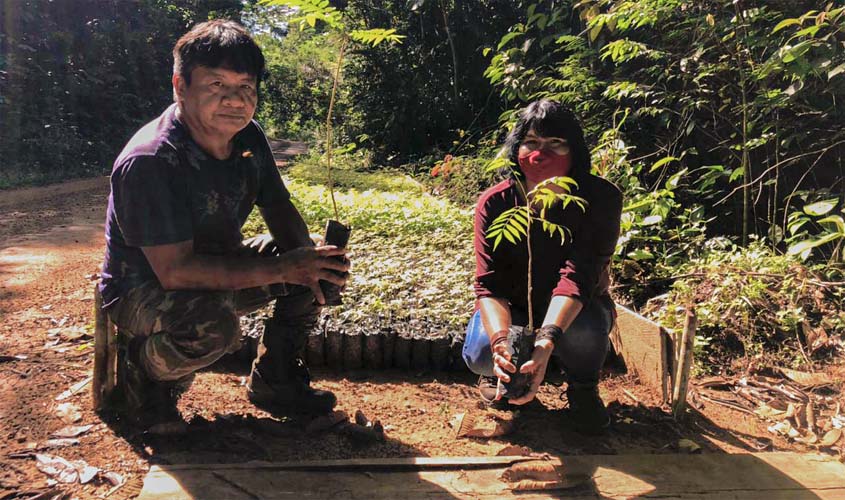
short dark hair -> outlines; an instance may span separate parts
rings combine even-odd
[[[228,20],[211,20],[196,25],[176,42],[173,50],[174,64],[173,73],[179,75],[189,86],[191,71],[198,66],[205,66],[211,68],[224,68],[240,73],[245,73],[255,77],[259,84],[264,72],[265,61],[262,51],[244,27],[236,22]]]
[[[587,147],[582,128],[575,114],[561,103],[545,99],[541,99],[531,103],[520,111],[516,124],[507,137],[504,144],[504,151],[513,164],[511,167],[521,174],[518,162],[518,150],[527,133],[533,129],[539,136],[564,138],[569,142],[572,158],[573,173],[578,172],[589,173],[591,164],[589,148]]]

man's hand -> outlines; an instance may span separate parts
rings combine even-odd
[[[325,299],[319,284],[319,280],[325,280],[343,288],[348,278],[349,262],[346,258],[346,250],[332,246],[319,246],[317,247],[302,247],[286,252],[280,256],[280,271],[281,277],[280,281],[307,286],[311,289],[318,303],[325,304]],[[333,257],[341,257],[343,261],[339,260]]]
[[[319,233],[310,233],[309,236],[311,240],[315,246],[324,246],[325,244],[325,240],[323,235]]]
[[[270,255],[278,255],[279,251],[279,248],[271,234],[267,233],[264,233],[245,240],[244,245],[248,248],[256,250],[258,254],[263,254],[268,251]]]
[[[511,404],[519,405],[523,405],[528,403],[534,399],[544,379],[550,357],[553,351],[554,345],[552,341],[547,339],[539,340],[535,343],[532,358],[520,367],[520,372],[523,373],[531,374],[529,389],[523,396],[509,400]]]

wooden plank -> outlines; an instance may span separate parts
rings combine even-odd
[[[295,470],[274,468],[268,463],[265,468],[255,468],[253,464],[228,464],[154,467],[146,478],[139,500],[180,500],[192,498],[271,499],[362,498],[382,499],[451,498],[463,499],[478,498],[568,498],[575,499],[614,498],[674,498],[690,500],[742,499],[763,500],[845,499],[845,465],[831,457],[817,454],[764,453],[760,454],[647,455],[579,456],[561,458],[568,482],[566,489],[547,492],[514,493],[499,477],[507,464],[490,464],[485,468],[468,469],[460,465],[445,469],[406,470],[396,471],[323,469],[319,470]],[[371,459],[357,460],[359,466]],[[477,457],[465,457],[471,464]],[[520,457],[481,457],[515,459]],[[345,461],[330,461],[336,466]]]
[[[674,350],[672,339],[660,325],[646,318],[623,306],[617,305],[617,320],[610,336],[614,349],[622,358],[629,372],[635,373],[643,383],[648,385],[662,394],[663,401],[669,403],[672,395],[672,357]]]
[[[208,470],[212,471],[231,470],[295,470],[299,469],[314,470],[355,470],[359,469],[370,470],[388,470],[407,469],[418,470],[427,468],[462,467],[468,468],[507,465],[532,460],[532,457],[511,455],[510,456],[474,457],[413,457],[379,458],[278,462],[265,462],[259,461],[243,463],[219,464],[181,464],[162,466],[152,466],[150,471],[163,470]]]

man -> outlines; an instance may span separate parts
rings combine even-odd
[[[106,250],[101,291],[109,316],[130,338],[118,376],[121,399],[118,409],[130,422],[156,432],[183,427],[175,399],[189,384],[193,373],[239,347],[239,316],[276,299],[274,314],[262,339],[247,387],[248,397],[255,405],[277,413],[323,413],[331,411],[336,401],[333,393],[310,389],[308,372],[299,354],[324,302],[319,280],[344,286],[348,267],[344,250],[329,246],[314,246],[302,217],[293,204],[277,169],[265,136],[253,119],[264,62],[262,52],[243,27],[234,22],[218,20],[198,24],[175,44],[172,83],[175,103],[135,134],[114,163],[106,225]],[[242,243],[241,226],[256,205],[271,234]]]

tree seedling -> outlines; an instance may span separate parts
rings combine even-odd
[[[504,384],[505,391],[503,396],[509,399],[521,397],[528,389],[529,376],[519,372],[520,366],[532,358],[534,343],[533,292],[531,228],[534,223],[542,223],[543,231],[552,236],[559,235],[562,245],[571,234],[569,229],[548,220],[546,216],[548,210],[559,202],[564,210],[569,204],[574,203],[582,209],[586,210],[587,200],[572,194],[573,188],[577,189],[577,182],[572,178],[563,176],[547,179],[528,191],[523,177],[507,158],[497,158],[488,165],[487,171],[495,171],[505,167],[510,169],[525,204],[512,207],[496,217],[490,225],[485,236],[493,242],[494,251],[503,240],[515,245],[525,236],[528,255],[527,290],[528,324],[524,327],[511,326],[508,336],[508,344],[513,363],[517,368],[517,373],[511,375],[511,381]]]
[[[373,28],[364,30],[350,29],[341,11],[330,5],[328,0],[262,0],[262,5],[273,6],[283,6],[295,9],[298,13],[290,22],[299,22],[300,29],[316,29],[318,22],[339,39],[339,45],[337,61],[333,75],[332,87],[326,119],[325,160],[328,186],[335,218],[327,222],[325,233],[325,244],[345,248],[348,242],[351,230],[349,226],[341,222],[335,198],[332,165],[333,139],[332,116],[336,98],[337,89],[342,76],[344,58],[350,42],[374,47],[384,42],[400,44],[404,36],[396,34],[396,29]],[[321,285],[327,305],[341,305],[340,287],[323,280]]]

